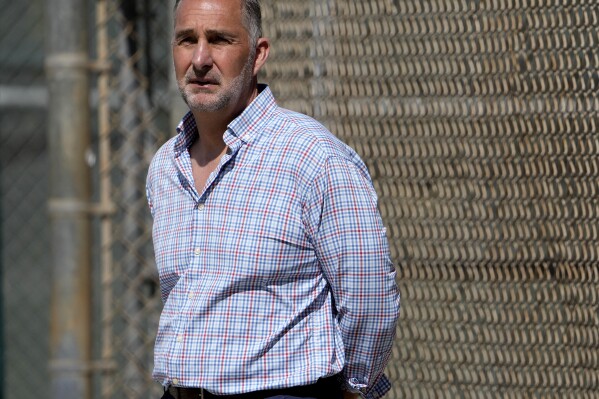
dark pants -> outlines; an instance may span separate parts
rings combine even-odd
[[[204,390],[204,398],[207,399],[342,399],[342,392],[339,386],[337,376],[320,379],[317,383],[309,385],[287,388],[253,392],[243,394],[222,396],[214,395]],[[162,399],[196,399],[200,398],[200,389],[194,388],[186,388],[170,387],[163,396]]]

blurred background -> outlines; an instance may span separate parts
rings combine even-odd
[[[599,6],[596,0],[366,0],[263,0],[264,31],[274,45],[261,81],[271,84],[279,105],[314,116],[363,157],[373,177],[397,270],[403,308],[388,372],[394,386],[388,398],[599,398],[599,37]],[[145,175],[153,153],[175,132],[174,127],[185,111],[172,80],[170,49],[172,2],[159,0],[0,0],[0,155],[1,377],[3,397],[25,399],[41,398],[85,384],[83,398],[159,398],[162,390],[151,378],[153,344],[161,305],[151,242],[151,221],[145,198]]]

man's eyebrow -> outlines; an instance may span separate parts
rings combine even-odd
[[[205,32],[207,36],[212,37],[223,37],[227,39],[234,39],[238,37],[238,34],[227,30],[215,29],[210,29]],[[183,29],[175,32],[174,38],[177,39],[190,36],[196,36],[195,30],[192,28],[186,28],[188,29]]]
[[[210,29],[206,31],[206,35],[208,36],[212,36],[223,37],[228,39],[232,39],[237,38],[238,35],[233,32],[225,30],[214,29]]]
[[[189,29],[185,29],[181,30],[175,32],[175,38],[179,38],[187,36],[191,36],[195,35],[194,30],[190,28]]]

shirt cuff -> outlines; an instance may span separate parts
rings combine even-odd
[[[350,378],[344,382],[344,389],[350,392],[359,393],[366,399],[377,399],[382,398],[385,394],[389,392],[391,388],[391,384],[388,378],[383,373],[376,381],[372,387],[368,388],[367,384],[357,378]]]

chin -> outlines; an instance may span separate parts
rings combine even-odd
[[[225,102],[207,101],[195,101],[191,100],[191,101],[187,100],[186,102],[188,106],[192,111],[203,112],[214,112],[219,111],[224,109],[228,106]]]

